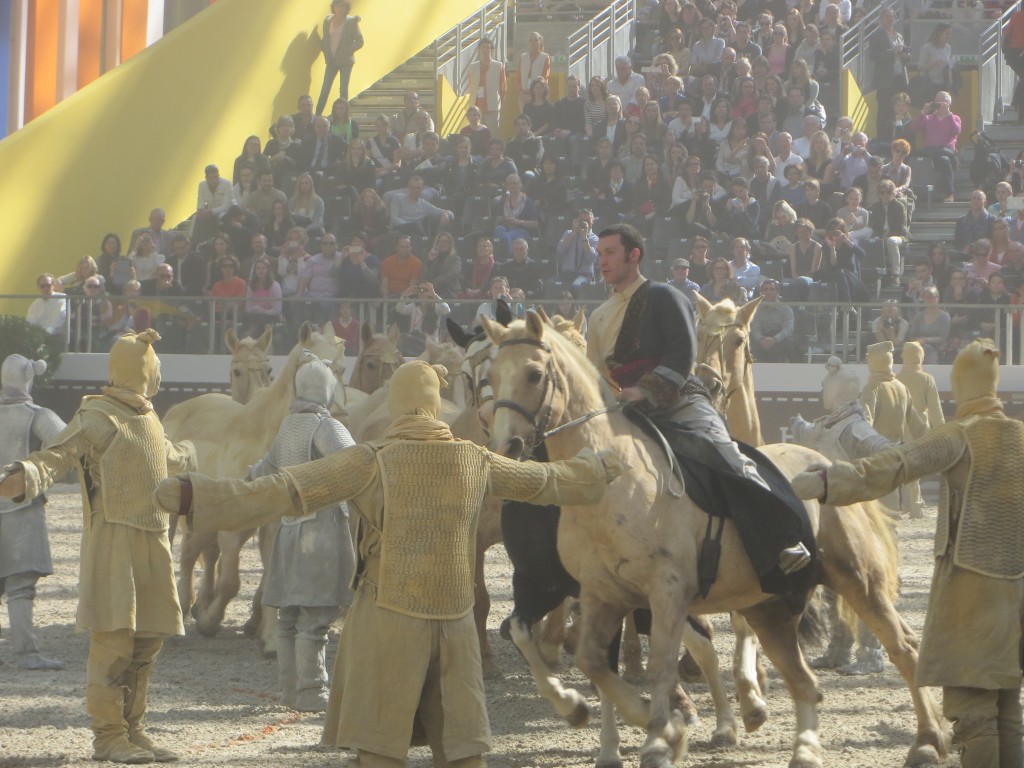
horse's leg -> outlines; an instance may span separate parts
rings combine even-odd
[[[747,733],[754,732],[764,724],[768,718],[768,707],[763,697],[759,679],[758,645],[757,638],[745,618],[737,612],[732,612],[730,615],[735,634],[735,647],[733,661],[734,680],[742,719]]]
[[[218,533],[221,552],[217,570],[217,577],[214,598],[207,607],[201,608],[197,620],[197,629],[205,636],[214,636],[220,629],[228,604],[240,591],[240,554],[242,546],[255,531],[249,530]]]
[[[651,697],[650,718],[647,727],[647,737],[641,749],[640,768],[672,768],[685,754],[687,746],[687,728],[680,713],[671,708],[672,696],[678,680],[677,666],[686,620],[686,602],[679,589],[666,589],[650,595],[652,623],[649,641],[648,676]]]
[[[712,748],[736,745],[738,741],[736,724],[728,694],[721,676],[717,653],[711,640],[710,634],[705,634],[703,625],[688,617],[683,631],[683,642],[700,666],[708,685],[716,709],[716,726],[710,741]]]
[[[619,751],[620,741],[617,725],[615,707],[611,697],[599,691],[601,709],[600,714],[601,719],[600,734],[600,751],[594,768],[623,768],[623,765]]]
[[[537,633],[540,651],[548,665],[553,668],[557,667],[560,657],[561,649],[566,637],[566,619],[569,598],[564,598],[542,621],[539,634]]]
[[[624,677],[631,682],[640,682],[644,679],[643,652],[633,611],[626,614],[622,644],[623,658],[625,667],[624,672]]]
[[[201,551],[203,566],[203,573],[198,598],[192,607],[192,617],[198,621],[198,615],[213,602],[216,592],[217,573],[220,559],[220,546],[217,532],[209,532],[200,535]]]
[[[489,593],[485,581],[485,560],[486,548],[478,541],[476,546],[475,565],[475,589],[474,618],[477,631],[480,650],[482,667],[484,675],[490,677],[500,677],[502,673],[494,658],[492,649],[487,634],[487,621],[491,605]]]
[[[771,599],[763,603],[744,610],[743,614],[757,635],[766,654],[781,674],[793,699],[796,713],[796,736],[794,742],[793,756],[788,768],[822,768],[822,749],[817,735],[818,725],[817,707],[821,699],[815,676],[807,665],[799,648],[798,635],[799,615],[795,615],[783,600]]]
[[[526,661],[541,696],[550,701],[558,714],[566,719],[572,727],[581,727],[589,721],[590,713],[585,697],[575,690],[563,687],[560,680],[548,667],[532,637],[530,625],[521,617],[514,615],[505,621],[504,627],[509,637],[519,650]]]

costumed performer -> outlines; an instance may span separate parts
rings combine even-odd
[[[937,387],[934,377],[923,370],[924,350],[920,343],[913,340],[905,343],[902,349],[902,366],[896,377],[908,390],[914,407],[919,414],[926,418],[928,427],[932,428],[940,426],[945,422]],[[903,503],[904,509],[911,519],[918,519],[924,516],[924,502],[921,494],[919,481],[914,481],[904,489],[905,499]]]

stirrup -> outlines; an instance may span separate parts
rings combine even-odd
[[[788,575],[803,569],[811,563],[811,556],[809,551],[801,541],[797,544],[781,551],[779,558],[779,565],[780,569],[783,573]]]

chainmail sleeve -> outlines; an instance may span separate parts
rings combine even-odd
[[[47,447],[54,442],[67,426],[59,416],[47,408],[37,408],[32,424],[32,433],[42,447]]]
[[[491,453],[488,493],[496,498],[524,501],[537,505],[584,505],[595,504],[602,498],[608,478],[608,473],[600,457],[591,451],[587,450],[568,460],[546,463],[529,461],[519,462]]]
[[[328,456],[356,444],[349,431],[341,422],[333,418],[325,418],[320,424],[314,433],[313,440],[313,445],[317,453],[321,456]]]

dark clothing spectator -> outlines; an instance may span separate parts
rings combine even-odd
[[[978,216],[969,211],[958,219],[955,226],[954,241],[954,249],[962,251],[978,239],[991,237],[992,227],[997,217],[986,210],[982,210]]]

